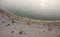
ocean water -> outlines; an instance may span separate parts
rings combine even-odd
[[[0,8],[2,8],[11,13],[15,15],[28,18],[42,20],[55,20],[53,21],[58,20],[60,20],[60,0],[1,0],[0,3]]]

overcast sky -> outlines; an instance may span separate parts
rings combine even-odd
[[[26,15],[30,15],[34,17],[39,18],[43,17],[50,18],[54,17],[55,18],[60,18],[60,0],[1,0],[0,3],[0,7],[12,12],[18,14]],[[17,12],[16,13],[16,11],[17,11]],[[20,12],[19,13],[19,11],[20,11]]]

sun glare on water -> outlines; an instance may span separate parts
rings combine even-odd
[[[41,8],[44,9],[47,7],[47,2],[49,1],[45,0],[41,0]]]

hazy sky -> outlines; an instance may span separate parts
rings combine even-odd
[[[44,19],[44,17],[49,18],[53,18],[51,17],[56,18],[60,18],[60,0],[1,0],[0,3],[0,7],[12,12],[17,14],[28,15],[29,16],[30,15],[34,17],[39,18],[43,17]],[[16,11],[17,11],[17,12],[16,13]]]

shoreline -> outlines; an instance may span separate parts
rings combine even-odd
[[[45,24],[60,24],[60,21],[48,21],[38,20],[26,18],[24,17],[16,16],[3,10],[4,9],[0,9],[0,13],[4,14],[6,16],[11,19],[12,19],[23,22],[28,23],[28,22],[32,24],[42,24],[40,23]]]

